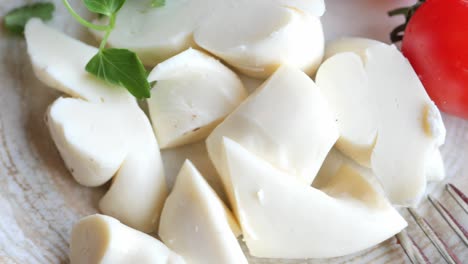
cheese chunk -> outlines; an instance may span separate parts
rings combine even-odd
[[[280,65],[287,64],[297,67],[309,74],[313,74],[320,64],[324,51],[324,37],[321,23],[319,18],[293,8],[272,4],[272,1],[259,0],[255,1],[244,1],[224,7],[203,21],[194,34],[195,42],[203,48],[219,57],[246,75],[262,78],[268,78]]]
[[[361,164],[372,168],[392,202],[399,205],[416,205],[426,188],[428,162],[434,152],[445,140],[445,128],[439,111],[428,96],[410,64],[395,47],[373,41],[351,39],[349,46],[345,46],[346,40],[341,40],[336,44],[330,44],[338,51],[357,49],[353,52],[342,52],[331,57],[322,65],[317,74],[316,81],[338,116],[338,124],[341,135],[336,147]]]
[[[170,0],[172,1],[166,1],[163,7],[151,8],[151,1],[126,1],[120,10],[116,20],[115,27],[108,40],[110,46],[129,49],[137,53],[139,57],[145,65],[153,66],[189,48],[194,46],[193,39],[193,32],[204,19],[227,0]],[[103,38],[104,32],[98,31],[91,31],[99,39]],[[103,18],[95,23],[108,24],[107,18]]]
[[[82,70],[88,61],[81,59],[90,55],[93,49],[88,46],[47,27],[38,20],[32,20],[27,24],[25,34],[29,52],[38,77],[49,85],[72,96],[81,98],[57,99],[49,108],[46,118],[53,139],[60,153],[71,173],[80,184],[93,187],[103,185],[115,175],[110,189],[100,201],[99,206],[102,212],[117,218],[128,226],[150,233],[156,229],[167,192],[164,170],[158,145],[148,118],[125,89],[108,85]],[[47,35],[47,42],[42,39]]]
[[[34,71],[36,75],[43,83],[71,96],[98,103],[103,102],[111,103],[136,104],[135,99],[123,88],[108,84],[92,76],[85,71],[85,67],[88,62],[98,51],[98,49],[71,38],[44,25],[42,21],[38,19],[31,19],[26,26],[25,31],[25,36],[27,44],[28,54],[31,60]]]
[[[222,137],[229,137],[260,157],[266,160],[278,168],[298,177],[304,183],[310,185],[329,151],[336,141],[339,135],[335,122],[335,118],[319,89],[310,78],[298,69],[287,66],[283,66],[269,79],[251,95],[232,113],[219,125],[207,139],[207,147],[209,155],[225,184],[230,184],[226,179],[228,174],[222,156]]]
[[[226,166],[229,172],[228,179],[231,183],[232,193],[231,201],[242,229],[244,238],[251,254],[257,257],[302,259],[309,258],[327,258],[340,256],[353,253],[375,245],[391,237],[407,226],[406,222],[382,195],[378,194],[362,177],[359,173],[349,166],[342,166],[336,175],[321,191],[300,182],[295,177],[277,169],[267,162],[261,159],[230,139],[225,138],[223,142],[225,151]]]
[[[271,63],[286,62],[296,62],[308,70],[312,70],[317,67],[323,53],[323,35],[321,25],[318,19],[325,11],[325,5],[323,0],[193,0],[189,1],[181,0],[165,1],[164,7],[150,8],[150,1],[127,1],[120,10],[116,20],[115,28],[109,38],[108,42],[111,46],[125,48],[135,51],[146,65],[153,66],[191,47],[196,47],[193,37],[194,32],[198,30],[201,25],[215,21],[217,23],[222,22],[212,34],[222,33],[215,38],[222,39],[236,30],[229,27],[234,26],[240,30],[236,35],[267,34],[275,34],[280,32],[272,31],[265,31],[263,26],[273,22],[277,19],[276,15],[282,13],[282,24],[287,26],[281,28],[280,36],[265,40],[267,45],[259,44],[256,51],[251,50],[252,55],[251,61],[262,56],[268,52],[280,49],[280,53],[268,55],[267,66],[272,67]],[[240,28],[238,23],[244,20],[255,21],[257,23],[249,23],[247,27]],[[101,39],[105,32],[91,31],[95,36]],[[95,22],[101,24],[108,24],[107,18],[103,18]],[[260,68],[255,65],[250,65],[257,76]],[[248,20],[254,13],[260,15],[253,20]],[[273,9],[284,10],[280,12],[272,12]],[[266,72],[260,75],[264,77],[269,74]],[[269,50],[260,50],[269,46]],[[299,50],[289,51],[294,48]],[[220,17],[222,21],[217,21]],[[236,14],[232,14],[234,10]]]
[[[439,149],[436,149],[430,156],[426,162],[426,177],[427,181],[442,181],[445,177],[446,176],[444,164],[441,153]]]
[[[164,62],[159,64],[153,69],[148,78],[150,82],[156,81],[151,93],[151,97],[148,101],[149,110],[153,126],[161,148],[167,148],[179,146],[197,141],[205,138],[214,128],[218,124],[246,98],[247,94],[241,81],[237,75],[217,60],[197,50],[189,49]]]
[[[71,264],[132,264],[136,263],[141,264],[185,264],[184,259],[169,249],[162,243],[156,239],[146,234],[133,229],[124,225],[117,220],[111,217],[102,215],[91,215],[80,220],[73,228],[71,236],[70,249],[70,260]]]
[[[182,167],[177,177],[173,191],[169,196],[166,202],[162,213],[159,231],[159,235],[166,245],[183,256],[186,261],[190,263],[209,264],[216,264],[220,263],[229,264],[247,264],[247,261],[237,240],[235,235],[240,233],[239,227],[234,217],[190,161],[187,160]]]
[[[316,77],[316,82],[336,113],[340,136],[337,143],[337,148],[347,155],[351,157],[363,166],[370,167],[370,159],[377,135],[377,125],[378,119],[374,109],[378,108],[377,102],[370,86],[368,76],[363,66],[363,63],[359,56],[354,53],[342,53],[327,60],[320,68]]]

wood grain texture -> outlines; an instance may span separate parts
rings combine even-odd
[[[0,33],[0,228],[0,263],[68,263],[68,243],[70,231],[74,223],[82,217],[97,212],[97,203],[108,186],[97,188],[85,188],[76,183],[67,171],[52,142],[43,120],[44,113],[49,104],[60,95],[43,85],[34,77],[29,60],[26,55],[25,44],[21,38],[8,36],[2,29]],[[409,1],[379,0],[356,0],[350,1],[328,0],[328,14],[323,18],[328,39],[343,35],[365,36],[387,41],[387,34],[394,25],[400,23],[398,19],[387,19],[385,12],[392,7]],[[449,178],[445,181],[454,183],[464,191],[468,193],[468,122],[452,117],[445,117],[448,133],[448,141],[442,150],[448,171]],[[330,260],[284,261],[249,258],[252,263],[409,263],[394,237],[382,244],[354,255]],[[170,185],[172,185],[175,174],[186,157],[191,159],[218,191],[220,185],[212,166],[207,158],[203,143],[164,152],[163,157]],[[468,261],[468,250],[429,205],[426,201],[418,210],[429,219],[433,226],[462,260]],[[69,34],[91,43],[93,42],[85,31],[72,21],[58,0],[55,1],[57,9],[54,20],[51,24]],[[419,229],[410,221],[408,232],[418,240],[433,263],[442,262],[441,258]],[[442,184],[431,186],[433,193],[447,204],[466,227],[468,223],[468,216],[457,208],[456,204],[446,193],[442,193]],[[22,1],[0,0],[0,16],[12,8],[33,1]],[[80,1],[72,1],[75,7],[81,6]],[[86,14],[82,7],[79,12]],[[410,219],[404,211],[405,218]]]

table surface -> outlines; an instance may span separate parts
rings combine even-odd
[[[68,245],[70,230],[75,222],[82,217],[97,212],[97,202],[109,186],[97,188],[85,188],[76,183],[67,171],[55,148],[43,121],[43,117],[47,107],[60,94],[46,87],[35,78],[27,55],[23,38],[8,36],[1,28],[0,33],[0,235],[0,263],[68,263]],[[356,36],[369,37],[388,42],[388,33],[396,25],[402,22],[400,18],[388,18],[385,12],[396,6],[407,4],[412,1],[380,0],[327,0],[327,12],[323,19],[327,39],[332,39],[342,36]],[[443,116],[448,130],[447,141],[442,150],[448,174],[448,178],[444,182],[452,182],[466,193],[468,189],[468,122],[454,117]],[[410,263],[394,237],[380,245],[351,256],[327,260],[293,261],[284,261],[249,258],[251,263]],[[218,191],[220,186],[213,168],[207,157],[203,143],[162,152],[170,184],[183,161],[190,158]],[[425,200],[418,209],[430,222],[461,260],[468,260],[468,250]],[[90,43],[94,43],[89,34],[72,20],[58,0],[54,0],[57,10],[51,24],[67,33]],[[424,252],[434,264],[444,262],[429,241],[410,219],[406,211],[401,210],[410,224],[408,231],[420,244]],[[443,182],[430,186],[432,193],[446,204],[466,228],[468,224],[468,217],[443,190]],[[12,8],[32,1],[22,0],[0,0],[0,17]],[[82,7],[80,13],[87,14]],[[251,85],[255,85],[259,82],[251,81]],[[72,1],[76,7],[79,1]]]

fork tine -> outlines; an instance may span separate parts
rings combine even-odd
[[[440,253],[447,263],[452,264],[461,264],[460,260],[456,257],[456,255],[452,252],[451,251],[430,226],[426,220],[417,213],[414,209],[410,208],[408,208],[408,210],[418,225],[430,240]]]
[[[467,247],[468,245],[468,232],[460,224],[450,213],[438,200],[428,195],[428,199],[431,203],[450,226],[460,238]]]
[[[424,254],[420,247],[416,244],[411,236],[404,230],[397,234],[396,237],[398,242],[401,246],[409,259],[413,264],[431,264],[428,259]]]
[[[463,209],[465,212],[466,213],[468,214],[468,199],[464,193],[457,188],[452,184],[450,184],[450,183],[446,185],[446,188],[449,193]]]

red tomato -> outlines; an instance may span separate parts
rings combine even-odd
[[[407,26],[403,40],[402,47],[403,52],[410,62],[419,76],[429,95],[442,111],[464,118],[468,120],[468,0],[428,0],[417,10]]]

